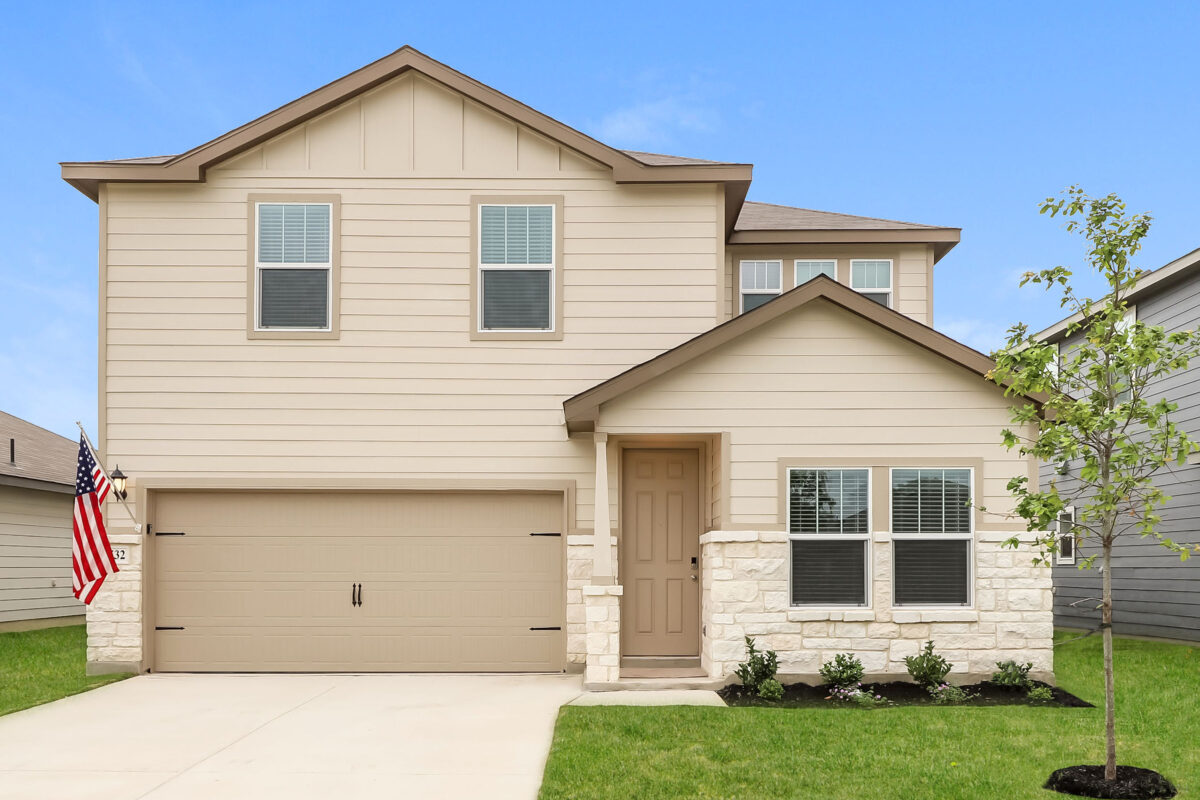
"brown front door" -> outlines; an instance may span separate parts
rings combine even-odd
[[[624,587],[622,614],[622,653],[631,656],[699,656],[699,459],[697,450],[655,450],[625,449],[622,467],[622,534],[620,580]]]

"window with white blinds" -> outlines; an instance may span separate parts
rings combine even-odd
[[[747,312],[764,304],[780,294],[782,290],[781,285],[782,261],[777,260],[740,261],[740,281],[741,313]]]
[[[485,204],[479,206],[479,326],[481,331],[553,331],[556,323],[553,317],[555,284],[554,273],[556,263],[554,205],[513,205]]]
[[[865,468],[842,469],[788,468],[787,473],[787,518],[790,543],[791,578],[791,604],[798,606],[865,606],[869,604],[870,472]]]
[[[332,287],[332,203],[292,203],[256,203],[255,283],[257,299],[255,327],[260,330],[329,330]]]
[[[836,281],[836,260],[831,259],[825,260],[806,260],[796,259],[794,263],[795,279],[795,285],[799,286],[820,275],[824,275]]]
[[[1073,507],[1069,507],[1057,516],[1057,550],[1055,558],[1057,564],[1066,565],[1072,565],[1076,563],[1076,554],[1077,540],[1074,528],[1075,522],[1075,512]]]
[[[896,468],[891,470],[891,488],[894,604],[900,606],[969,605],[972,543],[972,486],[973,470],[969,468]]]
[[[868,298],[888,307],[892,307],[892,292],[893,288],[892,275],[892,259],[852,259],[851,264],[851,288],[861,293]]]

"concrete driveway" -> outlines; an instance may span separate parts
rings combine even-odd
[[[0,719],[0,794],[7,800],[66,798],[73,800],[154,800],[267,798],[351,800],[355,798],[536,798],[558,708],[580,694],[580,676],[402,675],[155,675],[138,677]]]

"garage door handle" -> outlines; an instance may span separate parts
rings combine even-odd
[[[357,606],[356,592],[357,588],[357,584],[353,583],[352,582],[351,599],[352,606]]]
[[[358,585],[358,599],[357,603],[360,608],[363,604],[362,597],[362,585],[360,582]]]

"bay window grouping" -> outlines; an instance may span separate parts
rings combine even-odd
[[[788,467],[786,521],[789,536],[792,606],[866,607],[871,605],[872,568],[871,547],[874,514],[872,469],[867,467]],[[886,470],[891,561],[892,606],[970,606],[972,602],[973,515],[972,510],[973,469],[968,467],[925,468],[894,467]]]

